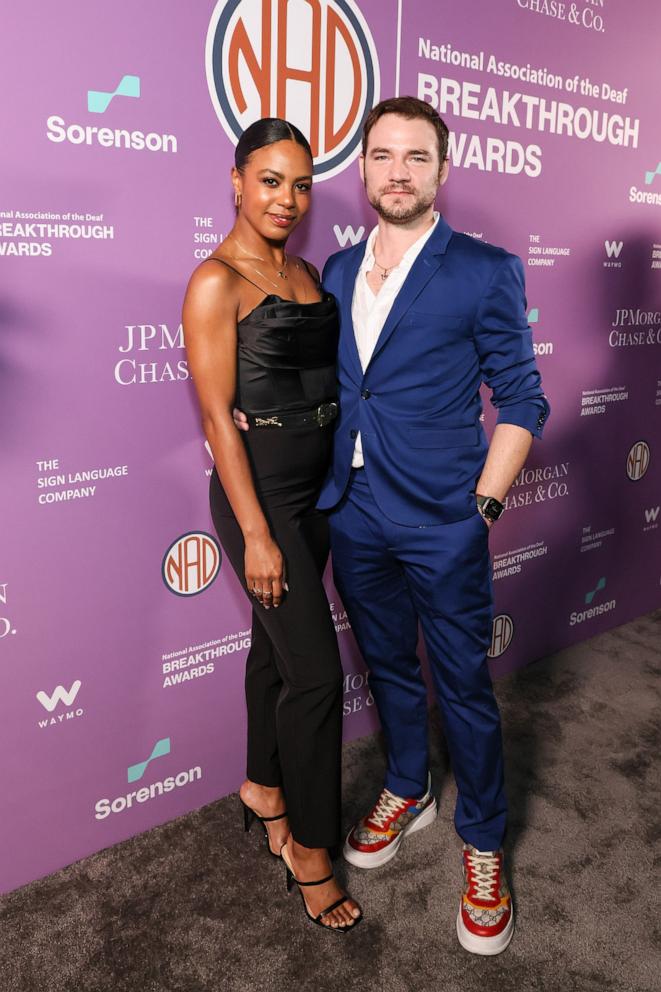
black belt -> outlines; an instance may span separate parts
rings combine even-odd
[[[323,427],[332,422],[338,415],[339,407],[337,402],[325,402],[313,409],[305,411],[260,416],[256,415],[248,415],[248,421],[251,427],[278,427],[293,428],[311,425]]]

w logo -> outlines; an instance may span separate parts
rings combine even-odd
[[[325,179],[342,171],[358,155],[363,121],[373,105],[379,101],[379,69],[376,47],[356,0],[234,0],[217,0],[210,20],[206,44],[206,72],[211,99],[223,129],[234,143],[249,124],[262,117],[282,117],[297,125],[310,140],[317,179]]]
[[[615,258],[619,258],[621,252],[623,247],[623,241],[616,242],[614,241],[605,241],[604,243],[606,254],[609,259]]]
[[[657,520],[661,511],[661,506],[658,506],[654,508],[645,509],[645,519],[647,524],[655,523]]]
[[[80,680],[76,680],[72,685],[68,692],[59,684],[50,696],[43,690],[36,693],[36,697],[43,707],[49,712],[53,712],[61,701],[69,707],[73,704],[80,689],[82,684]]]
[[[350,224],[342,230],[336,223],[333,228],[334,233],[340,247],[344,248],[349,242],[352,246],[357,244],[364,236],[365,232],[365,227],[361,225],[356,231]]]

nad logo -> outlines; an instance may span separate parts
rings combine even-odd
[[[506,614],[502,614],[495,617],[493,621],[492,639],[491,645],[487,654],[489,658],[497,658],[505,652],[511,643],[514,635],[514,623],[512,618]]]
[[[107,92],[101,91],[89,90],[87,94],[87,103],[88,111],[94,113],[104,113],[115,96],[122,96],[136,98],[140,98],[140,77],[132,75],[124,75],[114,91]]]
[[[59,703],[62,702],[68,706],[72,706],[82,685],[81,680],[76,680],[72,685],[69,691],[66,691],[63,686],[58,685],[50,696],[43,690],[36,693],[36,698],[48,712],[53,712]]]
[[[638,481],[643,478],[649,467],[651,455],[649,446],[646,442],[641,440],[635,443],[631,448],[627,457],[626,469],[628,478],[632,481]]]
[[[333,231],[340,247],[343,248],[349,244],[353,246],[357,244],[365,236],[365,227],[361,225],[356,231],[352,225],[348,225],[343,229],[337,224],[333,226]]]
[[[151,761],[157,758],[165,756],[169,754],[171,750],[171,739],[167,737],[156,742],[149,757],[145,760],[129,767],[127,771],[127,779],[128,783],[132,783],[141,779]]]
[[[188,596],[199,594],[211,585],[219,572],[221,561],[221,553],[219,545],[212,536],[204,532],[191,532],[176,539],[165,553],[162,564],[162,577],[167,587],[177,595]]]
[[[623,247],[623,241],[618,242],[605,240],[604,245],[608,259],[618,259]]]
[[[375,43],[356,0],[310,0],[305,4],[259,0],[217,0],[210,20],[206,42],[206,73],[210,96],[221,126],[234,144],[244,129],[259,117],[281,117],[293,122],[309,138],[314,160],[316,180],[326,179],[342,171],[359,154],[363,122],[368,112],[380,100],[380,73]]]
[[[645,184],[650,185],[653,181],[656,176],[661,174],[661,162],[659,162],[656,167],[655,171],[645,171]]]
[[[606,577],[601,577],[598,581],[596,586],[594,590],[588,592],[585,596],[585,604],[590,605],[597,594],[599,592],[603,591],[606,587]]]

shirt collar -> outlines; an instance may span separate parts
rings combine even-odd
[[[437,226],[440,216],[439,211],[433,211],[433,223],[407,250],[402,257],[396,268],[408,263],[411,258],[416,256]],[[378,230],[378,224],[372,230],[368,236],[364,258],[361,268],[372,268],[375,260],[374,251],[374,246]]]

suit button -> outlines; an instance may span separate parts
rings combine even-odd
[[[370,398],[371,394],[370,389],[366,389],[361,392],[361,397],[366,400]]]
[[[350,438],[352,439],[356,439],[358,432],[354,429],[353,428],[350,432]]]

